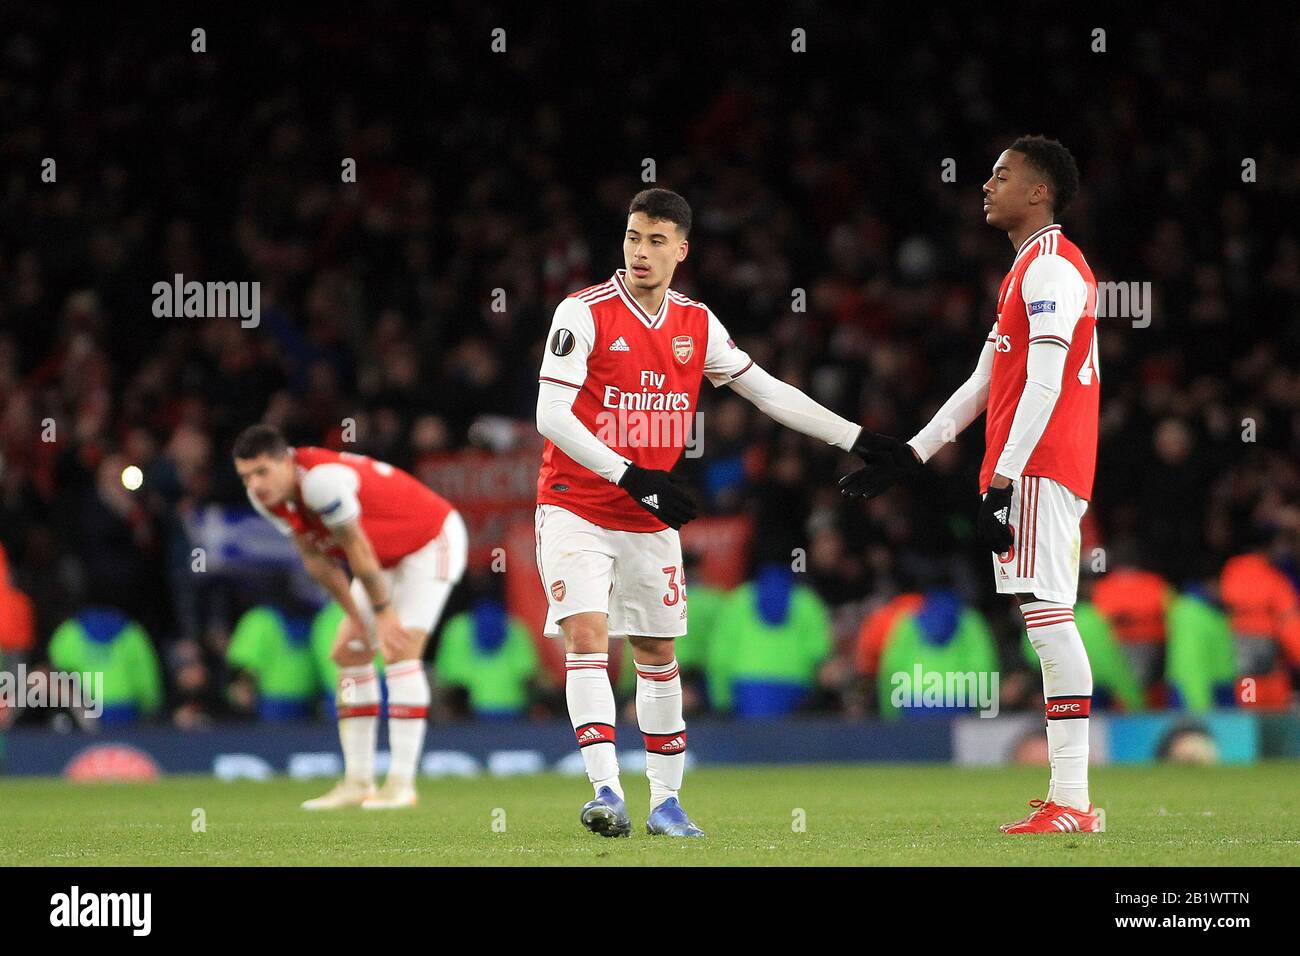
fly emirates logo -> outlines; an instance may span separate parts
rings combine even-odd
[[[604,409],[596,415],[596,435],[604,444],[617,449],[650,448],[673,448],[685,451],[686,457],[699,457],[702,453],[703,422],[698,413],[692,414],[689,392],[663,391],[667,374],[643,369],[640,374],[640,391],[630,391],[608,384],[604,387],[603,403]]]
[[[637,392],[624,391],[613,385],[605,385],[603,405],[608,409],[644,411],[661,411],[690,412],[690,398],[687,392],[666,392],[662,391],[666,378],[665,374],[642,369],[640,376],[641,391]]]

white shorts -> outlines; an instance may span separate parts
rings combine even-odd
[[[1080,551],[1080,521],[1089,503],[1053,479],[1025,476],[1015,483],[1011,502],[1009,525],[1015,539],[1009,554],[992,556],[997,592],[1002,593],[1029,593],[1040,599],[1073,606],[1077,597]]]
[[[555,505],[539,504],[535,517],[538,567],[549,605],[544,631],[547,637],[562,636],[558,622],[573,614],[592,611],[608,614],[608,634],[669,638],[683,637],[687,629],[686,595],[679,532],[669,527],[656,533],[608,530]]]
[[[437,623],[452,589],[462,576],[466,568],[468,552],[468,536],[464,520],[454,509],[447,516],[440,533],[421,548],[405,556],[395,566],[381,571],[390,591],[392,605],[403,627],[429,633]],[[368,594],[362,582],[355,577],[351,583],[351,592],[368,631],[373,636],[373,614]]]

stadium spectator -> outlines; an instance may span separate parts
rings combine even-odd
[[[868,678],[873,677],[878,673],[881,654],[894,625],[901,616],[914,613],[924,604],[924,595],[916,592],[908,592],[894,597],[868,614],[863,620],[858,636],[855,659],[857,671]]]
[[[1300,666],[1300,596],[1291,581],[1274,566],[1266,554],[1261,551],[1234,556],[1223,565],[1219,580],[1219,591],[1229,618],[1236,654],[1236,666],[1239,682],[1237,700],[1244,705],[1270,709],[1285,709],[1291,700],[1292,690],[1289,668]]]
[[[102,675],[102,713],[99,719],[106,724],[132,723],[156,715],[162,706],[162,674],[157,655],[148,634],[138,622],[130,619],[117,609],[105,607],[87,607],[57,628],[51,638],[48,651],[50,666],[59,672]]]
[[[1166,642],[1166,616],[1174,591],[1161,575],[1140,569],[1132,565],[1120,565],[1099,576],[1092,587],[1092,606],[1105,618],[1150,706],[1163,707]],[[1094,660],[1094,678],[1097,665]]]
[[[954,591],[938,588],[927,591],[915,609],[898,612],[886,637],[879,660],[877,680],[880,717],[891,721],[905,716],[926,716],[999,705],[996,695],[981,702],[980,693],[998,694],[993,675],[999,672],[996,648],[986,621],[977,610],[964,606]],[[950,687],[963,699],[945,697]]]
[[[817,685],[819,669],[831,651],[831,632],[825,604],[810,588],[796,583],[794,573],[785,565],[770,562],[760,567],[754,581],[740,586],[727,597],[717,612],[708,642],[708,688],[713,708],[742,717],[764,717],[788,714],[800,708]]]
[[[11,583],[7,554],[0,544],[0,666],[4,666],[6,658],[24,655],[33,649],[35,637],[35,617],[31,599]]]
[[[256,712],[262,720],[270,722],[301,720],[313,714],[321,686],[310,642],[312,618],[277,606],[259,605],[247,610],[235,625],[227,651],[227,661],[236,674],[235,680],[251,680]]]
[[[1232,630],[1222,608],[1216,601],[1218,582],[1212,579],[1202,584],[1194,584],[1170,602],[1168,614],[1168,648],[1166,658],[1166,679],[1170,689],[1169,706],[1193,712],[1204,712],[1216,707],[1231,707],[1235,705],[1236,661]]]
[[[490,719],[516,718],[526,715],[530,700],[531,685],[541,674],[540,663],[531,632],[522,621],[510,615],[500,598],[488,596],[478,599],[469,610],[451,618],[443,628],[435,659],[435,685],[440,688],[462,687],[467,693],[469,709],[475,717]]]

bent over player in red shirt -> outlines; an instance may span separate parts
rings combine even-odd
[[[415,778],[422,749],[431,694],[422,660],[426,642],[466,564],[468,540],[464,521],[448,501],[406,472],[362,455],[310,447],[290,448],[279,431],[269,425],[254,425],[237,437],[233,450],[236,467],[255,509],[293,539],[307,570],[345,611],[331,656],[339,666],[338,721],[345,768],[345,778],[326,795],[304,802],[303,809],[318,810],[355,806],[371,809],[405,808],[416,804]],[[376,791],[373,783],[380,697],[374,658],[377,649],[383,655],[388,693],[388,725],[391,762],[384,786]],[[352,580],[338,563],[346,561]]]
[[[596,797],[581,810],[582,825],[607,837],[631,833],[615,752],[615,700],[607,674],[609,634],[628,636],[637,671],[636,713],[646,748],[651,810],[646,829],[656,835],[702,836],[678,802],[687,741],[674,639],[687,633],[687,601],[678,528],[697,514],[692,498],[670,471],[683,451],[704,376],[716,386],[728,385],[781,424],[849,451],[862,430],[758,367],[734,342],[708,307],[669,288],[676,266],[686,258],[692,211],[681,195],[659,188],[642,191],[631,202],[623,243],[625,266],[606,281],[566,297],[556,309],[540,373],[536,424],[546,439],[538,484],[536,531],[538,566],[550,607],[544,633],[565,638],[566,694],[571,721]]]
[[[861,444],[870,448],[867,467],[840,480],[844,494],[873,497],[918,468],[986,410],[986,448],[979,479],[983,499],[977,520],[978,537],[991,548],[997,591],[1015,595],[1042,668],[1051,772],[1047,800],[1033,800],[1029,817],[1001,828],[1008,833],[1095,832],[1103,827],[1088,794],[1088,725],[1092,687],[1091,668],[1073,616],[1079,574],[1080,522],[1092,493],[1097,443],[1100,383],[1096,329],[1096,282],[1078,246],[1065,237],[1055,219],[1077,194],[1079,177],[1074,157],[1057,141],[1035,136],[1020,138],[1001,153],[983,190],[986,222],[1007,233],[1017,253],[998,293],[997,315],[972,376],[959,387],[925,427],[907,443],[882,435],[864,434]]]

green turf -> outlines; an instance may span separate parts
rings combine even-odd
[[[44,865],[594,865],[1245,865],[1300,864],[1300,765],[1292,762],[1237,768],[1150,767],[1094,769],[1094,798],[1107,809],[1108,832],[1097,835],[1007,837],[996,825],[1023,815],[1026,799],[1041,795],[1045,772],[1030,768],[966,769],[947,766],[887,766],[735,767],[696,770],[689,775],[682,801],[709,835],[703,841],[650,838],[643,831],[647,800],[644,778],[627,776],[634,831],[630,839],[604,839],[583,831],[577,821],[579,806],[591,795],[584,779],[558,776],[424,780],[421,806],[412,811],[305,813],[297,803],[326,789],[322,781],[218,782],[208,777],[175,777],[148,784],[74,784],[52,779],[0,779],[0,857],[8,863]],[[207,832],[193,832],[194,810],[203,809]],[[803,810],[804,832],[796,832],[797,810]]]

